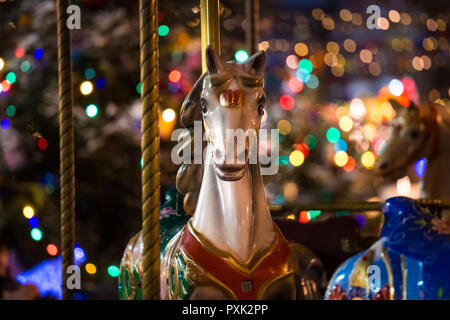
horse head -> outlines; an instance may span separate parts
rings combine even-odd
[[[394,100],[390,100],[391,105],[396,109],[396,116],[390,121],[391,135],[389,139],[383,147],[375,164],[375,173],[381,176],[386,177],[399,178],[405,174],[409,166],[419,159],[425,157],[430,157],[435,144],[433,138],[436,142],[437,132],[436,111],[434,106],[417,106],[412,101],[408,107],[403,107]]]
[[[243,176],[245,169],[249,163],[249,155],[255,146],[256,139],[252,139],[255,135],[260,126],[262,117],[264,113],[265,95],[263,88],[264,83],[263,72],[265,64],[265,52],[259,52],[250,57],[245,63],[227,62],[222,61],[212,47],[206,47],[206,61],[208,72],[203,81],[203,88],[200,98],[201,111],[207,140],[211,150],[216,174],[220,179],[229,181],[238,180]]]

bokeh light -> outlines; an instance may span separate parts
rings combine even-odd
[[[159,36],[167,36],[169,34],[170,28],[166,25],[160,25],[158,28],[158,32]]]
[[[91,104],[87,106],[85,110],[86,115],[90,118],[93,118],[97,116],[98,114],[98,107],[96,105],[92,104]]]
[[[22,209],[24,217],[28,219],[32,218],[35,214],[35,212],[34,208],[30,205],[27,205]]]
[[[333,127],[329,129],[328,130],[326,134],[327,140],[332,143],[336,143],[340,138],[340,131],[336,128]]]
[[[179,82],[181,79],[182,75],[180,71],[175,69],[170,72],[168,76],[169,81],[174,82]]]
[[[49,244],[46,249],[48,254],[52,256],[56,256],[58,253],[58,248],[57,246],[53,244]]]
[[[33,54],[34,58],[38,60],[42,58],[43,56],[43,50],[41,48],[37,48],[34,52]]]
[[[373,167],[375,163],[375,156],[372,152],[368,151],[364,153],[363,153],[361,157],[361,162],[365,168],[369,169],[373,168]]]
[[[174,110],[170,108],[168,108],[164,110],[162,114],[162,117],[165,122],[171,122],[175,120],[176,116],[176,114]]]
[[[85,81],[81,83],[80,88],[80,92],[84,95],[88,95],[92,93],[93,89],[93,85],[91,81]]]
[[[33,228],[30,233],[31,237],[34,241],[40,241],[42,238],[42,231],[38,228]]]
[[[294,150],[290,155],[289,158],[289,162],[295,167],[301,166],[303,163],[305,158],[303,153],[302,152],[298,150]]]
[[[90,274],[95,274],[97,271],[97,269],[95,265],[91,263],[87,263],[85,267],[86,272]]]
[[[397,79],[394,79],[390,81],[389,86],[389,91],[395,96],[399,96],[403,93],[404,89],[403,85],[401,81]]]
[[[107,270],[108,270],[108,274],[112,277],[118,277],[120,273],[120,271],[118,267],[114,265],[110,265],[112,266],[109,266]]]
[[[288,110],[289,110],[293,109],[294,105],[294,100],[292,96],[288,95],[282,95],[280,99],[280,105],[283,109]]]
[[[348,154],[344,151],[339,151],[335,154],[334,159],[334,161],[337,166],[342,167],[346,165],[348,161]]]
[[[238,50],[235,54],[235,60],[238,62],[242,63],[246,61],[249,57],[248,53],[244,50]]]

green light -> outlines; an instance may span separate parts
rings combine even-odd
[[[333,127],[328,130],[326,135],[329,142],[334,143],[336,143],[340,138],[340,131],[337,129]]]
[[[118,277],[120,273],[120,271],[118,267],[114,265],[112,265],[108,267],[108,274],[112,277]]]
[[[14,105],[11,105],[7,107],[6,112],[9,117],[13,117],[16,113],[16,109]]]
[[[283,156],[279,156],[278,161],[280,165],[285,165],[289,164],[289,158],[287,156],[281,155]]]
[[[87,70],[86,68],[84,75],[86,79],[90,80],[94,78],[96,73],[95,74],[95,70],[92,68],[88,68]]]
[[[235,60],[241,63],[245,62],[249,57],[248,53],[244,50],[240,50],[235,53]]]
[[[31,235],[32,239],[36,241],[40,241],[42,238],[42,233],[40,229],[38,228],[33,228],[31,231]]]
[[[27,72],[29,71],[31,66],[29,61],[26,60],[22,62],[20,66],[22,72]]]
[[[88,117],[92,118],[96,116],[97,116],[98,112],[98,109],[96,105],[92,104],[91,104],[87,106],[85,111]]]
[[[348,216],[349,214],[349,212],[347,211],[337,211],[336,214],[336,216]]]
[[[139,82],[136,87],[136,91],[140,94],[141,94],[141,83]]]
[[[169,32],[170,30],[168,26],[166,25],[160,25],[158,28],[158,32],[159,36],[166,36]]]
[[[309,210],[308,212],[310,216],[310,218],[311,220],[316,218],[317,217],[321,214],[321,211],[319,210]]]
[[[10,72],[6,75],[5,79],[10,83],[13,84],[16,80],[16,76],[14,72]]]
[[[317,145],[317,140],[315,136],[310,134],[304,138],[304,142],[308,147],[310,150],[314,149]]]
[[[143,163],[143,159],[141,156],[141,162],[140,160],[141,168],[143,168],[144,162]]]
[[[299,63],[299,70],[306,73],[311,73],[313,69],[313,66],[310,60],[306,59],[301,59]]]

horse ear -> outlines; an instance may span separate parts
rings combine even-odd
[[[219,73],[222,68],[222,64],[218,55],[214,49],[214,48],[209,45],[208,45],[205,50],[205,56],[207,69],[210,74],[213,73]]]
[[[257,75],[262,75],[264,71],[266,59],[266,56],[265,51],[259,51],[250,57],[245,63],[248,72],[253,73]]]
[[[180,119],[182,126],[186,128],[190,127],[194,125],[194,121],[202,121],[201,109],[200,102],[200,98],[203,86],[203,81],[207,73],[203,73],[200,77],[195,83],[193,87],[183,102],[180,113],[181,114]]]

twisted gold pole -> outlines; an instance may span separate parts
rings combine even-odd
[[[61,215],[61,239],[63,292],[62,299],[73,299],[73,292],[67,288],[67,279],[69,275],[66,272],[69,265],[74,265],[75,217],[75,175],[74,152],[74,128],[72,110],[73,99],[72,88],[71,36],[70,31],[66,26],[66,11],[70,1],[68,0],[56,0],[57,26],[58,64],[59,109],[60,157],[60,193]]]
[[[219,11],[219,0],[201,0],[200,3],[201,25],[201,33],[202,55],[202,73],[207,71],[205,54],[205,50],[208,45],[211,45],[216,51],[220,56],[220,34]]]
[[[246,33],[246,44],[249,55],[253,54],[258,51],[259,33],[259,0],[246,0],[246,8],[245,8],[247,28]]]
[[[160,209],[159,205],[160,195],[159,139],[158,107],[159,89],[158,69],[159,65],[158,58],[158,0],[139,0],[140,34],[140,68],[141,90],[142,109],[141,148],[143,160],[142,181],[142,219],[143,227],[142,231],[143,251],[143,275],[142,296],[143,300],[160,299],[160,224],[159,219]]]

